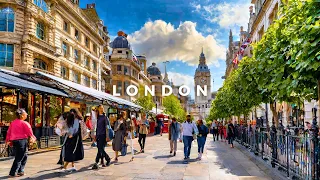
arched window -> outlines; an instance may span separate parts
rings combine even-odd
[[[37,38],[40,38],[38,39],[44,40],[45,38],[45,27],[43,23],[42,22],[38,22],[36,28],[36,34]]]
[[[34,0],[34,4],[43,10],[43,11],[47,13],[48,11],[48,7],[46,2],[44,1],[46,0]]]
[[[46,62],[42,61],[44,60],[39,59],[35,58],[37,59],[34,59],[34,63],[33,67],[38,69],[47,70],[48,68],[46,67],[48,67]]]
[[[8,7],[0,9],[0,31],[13,32],[14,30],[14,12],[12,8]]]

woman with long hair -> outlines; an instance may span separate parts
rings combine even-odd
[[[67,120],[67,118],[69,114],[69,112],[64,112],[60,117],[58,120],[57,125],[56,123],[56,128],[57,126],[60,130],[61,129],[61,133],[65,133],[62,130],[63,128],[63,130],[67,128],[66,122]],[[63,153],[62,149],[64,148],[62,148],[61,148],[59,161],[58,161],[57,165],[58,164],[62,166],[64,165],[63,160],[62,153]],[[65,135],[60,134],[60,136],[64,137],[62,138],[65,139]],[[65,145],[63,144],[62,144],[62,147]]]
[[[27,153],[28,139],[29,137],[31,142],[35,142],[36,138],[33,134],[31,127],[29,123],[25,121],[28,115],[24,109],[19,108],[16,112],[16,117],[18,118],[13,121],[12,121],[7,132],[6,139],[6,144],[8,145],[12,145],[15,150],[15,158],[13,163],[9,174],[11,178],[12,177],[23,176],[24,174],[24,170],[27,160]]]
[[[140,153],[144,153],[144,152],[146,137],[148,133],[149,123],[147,118],[146,117],[146,113],[143,112],[142,115],[142,117],[139,123],[140,126],[139,131],[139,137],[138,141],[141,149],[140,152]]]
[[[118,161],[119,153],[122,149],[123,144],[125,135],[126,133],[126,128],[124,116],[125,116],[125,112],[122,111],[120,114],[120,116],[116,122],[115,122],[114,126],[115,138],[113,140],[112,145],[113,149],[115,152],[115,162],[117,162]]]
[[[75,167],[74,162],[77,161],[82,160],[84,157],[83,146],[82,141],[80,124],[79,122],[82,118],[81,114],[75,109],[71,109],[69,114],[67,118],[68,133],[67,133],[65,141],[65,145],[63,147],[63,152],[64,166],[61,171],[67,171],[68,164],[71,162],[72,166],[71,171],[75,171],[77,170]]]

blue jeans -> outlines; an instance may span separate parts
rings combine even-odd
[[[14,140],[13,143],[13,147],[15,150],[15,158],[10,171],[9,175],[14,176],[15,176],[18,171],[18,173],[22,173],[24,172],[24,168],[26,164],[27,160],[27,152],[26,154],[27,148],[27,139],[23,139],[21,140]]]
[[[206,137],[202,136],[203,137],[199,137],[197,138],[198,146],[198,153],[203,153],[206,140]]]
[[[191,136],[183,136],[184,150],[184,156],[186,157],[190,157],[191,147],[193,139],[193,137]]]

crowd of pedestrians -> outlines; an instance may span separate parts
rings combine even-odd
[[[103,104],[93,108],[90,113],[86,114],[84,118],[77,109],[72,109],[68,112],[63,113],[59,118],[55,127],[55,133],[62,137],[63,141],[58,164],[62,165],[59,172],[69,172],[76,171],[75,162],[84,159],[84,150],[82,141],[89,136],[92,142],[91,146],[97,148],[97,152],[92,169],[97,169],[110,165],[112,159],[105,150],[107,143],[112,141],[112,148],[115,153],[113,161],[117,163],[121,152],[122,157],[127,154],[127,142],[131,148],[131,160],[132,162],[137,151],[134,148],[134,143],[133,139],[138,137],[138,141],[140,148],[140,154],[145,152],[146,139],[149,132],[150,124],[146,113],[141,113],[141,118],[133,116],[128,116],[125,111],[121,111],[116,121],[112,124],[106,114]],[[197,160],[201,160],[202,156],[204,152],[207,135],[211,132],[214,141],[218,141],[219,137],[224,142],[227,138],[231,147],[233,147],[234,131],[234,127],[231,121],[224,126],[221,122],[215,121],[207,126],[201,118],[197,121],[193,122],[189,114],[184,122],[179,123],[176,117],[169,118],[168,125],[168,136],[170,148],[170,154],[176,157],[178,142],[183,142],[184,148],[184,160],[189,160],[193,141],[196,141],[198,145],[198,155]],[[17,109],[17,119],[12,122],[9,128],[6,140],[7,144],[14,147],[16,150],[15,159],[9,174],[12,177],[24,175],[24,170],[27,160],[27,153],[28,141],[35,142],[36,140],[29,123],[24,121],[28,115],[24,109]],[[158,126],[162,127],[162,124],[158,122]],[[71,164],[70,168],[67,167]]]

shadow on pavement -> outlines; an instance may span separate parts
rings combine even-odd
[[[187,160],[180,160],[170,161],[166,163],[168,164],[187,164],[191,162],[197,162],[197,160],[195,159],[191,159]]]
[[[156,159],[169,158],[174,157],[171,155],[162,155],[160,156],[155,156],[152,158]]]
[[[94,165],[92,164],[88,165],[90,166],[83,167],[80,169],[74,172],[53,172],[46,174],[41,175],[34,177],[28,177],[21,179],[24,180],[28,180],[33,179],[37,180],[37,179],[41,180],[46,179],[61,178],[65,176],[65,175],[72,174],[70,173],[75,174],[81,172],[90,171],[94,171],[90,168]],[[0,178],[1,180],[1,176]]]

